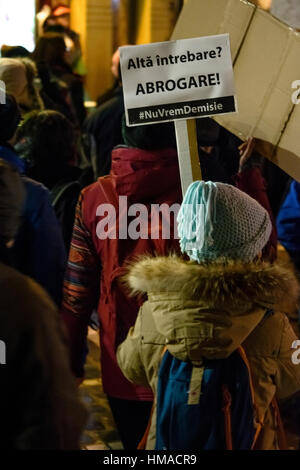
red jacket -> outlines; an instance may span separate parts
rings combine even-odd
[[[74,229],[64,290],[63,315],[70,333],[72,366],[76,376],[83,376],[83,361],[88,321],[94,308],[98,311],[100,322],[100,334],[102,379],[104,391],[110,396],[130,400],[152,400],[152,390],[137,386],[126,380],[117,364],[115,353],[118,345],[126,338],[129,328],[134,325],[140,305],[136,300],[128,297],[119,281],[124,265],[134,257],[144,254],[153,254],[165,255],[171,251],[179,251],[178,240],[161,238],[161,223],[160,227],[160,239],[134,239],[107,238],[103,240],[99,239],[99,223],[104,217],[95,215],[101,204],[109,203],[116,207],[116,222],[111,225],[111,233],[115,231],[118,237],[120,224],[126,229],[134,217],[127,217],[127,210],[122,210],[119,214],[118,196],[128,196],[128,207],[135,203],[141,203],[150,208],[150,204],[180,204],[182,196],[179,171],[176,150],[146,151],[133,148],[119,147],[112,151],[112,168],[110,176],[101,178],[97,182],[83,190],[78,203]],[[148,236],[148,223],[143,223],[142,231]],[[171,235],[173,225],[171,221]]]

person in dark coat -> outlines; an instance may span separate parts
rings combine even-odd
[[[199,158],[200,162],[203,180],[231,184],[249,195],[259,202],[268,212],[271,218],[273,229],[269,240],[263,251],[263,257],[269,261],[275,261],[277,254],[277,237],[275,221],[270,204],[267,191],[267,186],[261,172],[262,157],[255,150],[255,139],[250,139],[244,143],[213,120],[209,118],[203,118],[196,121]]]
[[[293,180],[290,183],[288,191],[279,211],[276,222],[277,223],[278,239],[288,252],[295,266],[300,278],[300,182]]]
[[[20,120],[20,113],[15,99],[11,95],[6,95],[6,104],[0,104],[0,157],[15,167],[22,176],[26,189],[26,197],[24,206],[21,226],[16,237],[14,248],[15,267],[23,273],[31,277],[43,286],[59,306],[61,301],[63,279],[66,261],[66,253],[60,227],[54,211],[51,206],[49,191],[42,185],[24,176],[26,167],[25,163],[14,150],[15,136]]]
[[[46,91],[50,97],[52,97],[46,85],[51,83],[51,77],[55,79],[57,84],[63,82],[61,87],[62,95],[64,94],[63,85],[66,85],[71,97],[71,103],[68,103],[73,107],[78,123],[82,124],[86,115],[84,104],[84,93],[83,82],[79,75],[73,73],[71,66],[67,63],[67,51],[64,36],[56,33],[46,33],[44,36],[40,37],[32,54],[33,59],[37,65],[40,76]],[[68,100],[68,96],[65,96],[65,101]]]
[[[75,383],[68,365],[65,335],[56,308],[44,290],[28,277],[19,273],[10,266],[12,259],[11,252],[15,237],[22,222],[22,215],[26,194],[24,182],[17,169],[0,158],[0,385],[0,413],[1,417],[0,436],[0,449],[5,450],[72,450],[79,449],[80,439],[86,420],[86,411],[78,397]]]
[[[119,52],[116,51],[112,59],[112,72],[116,80],[116,85],[105,94],[101,99],[101,105],[88,116],[84,123],[83,130],[90,142],[90,147],[94,148],[94,158],[92,158],[95,176],[100,177],[109,174],[111,167],[111,153],[113,148],[118,145],[124,144],[122,133],[122,117],[124,113],[124,103],[123,90],[121,81],[120,62]]]
[[[59,112],[47,110],[49,111],[36,112],[29,114],[18,131],[17,136],[18,143],[16,147],[21,155],[27,161],[27,166],[26,175],[42,183],[49,189],[52,203],[61,226],[67,252],[69,249],[73,228],[76,206],[79,194],[83,186],[82,178],[84,178],[84,172],[76,166],[75,132],[71,122]]]

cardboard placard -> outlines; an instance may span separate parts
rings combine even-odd
[[[176,41],[171,41],[138,46],[128,46],[120,48],[120,57],[127,125],[137,125],[194,118],[236,112],[234,79],[233,75],[229,36],[228,34],[221,35]]]
[[[295,105],[295,89],[293,85],[296,80],[300,80],[300,35],[270,14],[247,2],[237,0],[187,0],[174,30],[172,39],[229,33],[234,67],[236,91],[239,108],[237,114],[219,116],[215,118],[218,123],[242,139],[252,136],[258,139],[261,152],[295,179],[300,181],[300,141],[299,137],[300,119],[300,103]]]

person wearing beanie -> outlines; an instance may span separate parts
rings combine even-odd
[[[61,301],[63,277],[65,269],[66,255],[61,229],[51,204],[50,195],[48,191],[44,186],[25,176],[26,164],[18,155],[13,147],[15,143],[17,129],[21,118],[19,108],[13,95],[5,94],[5,104],[0,104],[0,158],[14,167],[21,176],[25,186],[26,194],[22,217],[22,223],[18,231],[13,249],[14,267],[23,273],[31,277],[43,286],[59,306]]]
[[[0,450],[79,450],[80,439],[86,420],[86,411],[77,394],[76,386],[69,367],[65,334],[61,327],[57,309],[44,290],[30,278],[18,272],[10,266],[10,253],[21,223],[26,194],[25,185],[17,169],[0,158],[0,337],[1,345],[5,344],[5,358],[0,354],[0,413],[1,417],[0,438]]]
[[[248,358],[254,390],[254,401],[256,405],[255,430],[261,429],[257,436],[255,449],[273,450],[279,448],[279,423],[277,411],[270,406],[275,395],[280,402],[287,401],[300,391],[300,366],[293,363],[291,346],[296,337],[285,314],[299,294],[299,285],[293,273],[277,265],[262,261],[261,253],[268,240],[272,227],[268,212],[252,198],[231,185],[220,183],[197,181],[189,186],[178,214],[178,231],[182,256],[156,257],[146,257],[129,266],[125,280],[133,296],[147,295],[147,300],[141,307],[134,327],[130,329],[127,338],[119,347],[117,353],[118,363],[126,378],[136,384],[151,386],[155,398],[150,429],[146,443],[146,450],[156,449],[156,404],[159,366],[165,349],[172,357],[190,363],[192,367],[203,368],[204,361],[226,359],[242,345]]]
[[[112,150],[112,167],[109,176],[99,178],[97,182],[82,190],[77,205],[74,228],[64,286],[62,314],[69,332],[71,361],[74,373],[80,381],[84,375],[84,356],[88,323],[93,311],[97,309],[100,324],[101,372],[103,388],[108,397],[115,423],[125,449],[136,449],[149,419],[153,396],[150,388],[132,385],[123,375],[117,364],[116,349],[126,336],[130,327],[134,325],[139,308],[140,302],[128,298],[118,281],[125,263],[136,256],[152,253],[166,254],[171,250],[179,252],[179,245],[175,235],[174,211],[166,221],[170,234],[164,237],[160,207],[178,206],[182,198],[177,154],[175,146],[175,133],[173,123],[162,124],[148,125],[133,131],[127,128],[123,135],[130,146],[118,146]],[[129,232],[130,223],[135,220],[129,212],[141,204],[150,209],[146,220],[142,221],[133,238]],[[111,226],[112,236],[106,236],[106,227],[100,228],[104,218],[100,210],[108,205],[115,210],[116,217]],[[158,216],[154,224],[155,236],[151,235],[152,227],[150,220],[153,211],[153,219]],[[127,201],[127,208],[120,206],[120,196],[123,202]],[[122,226],[123,234],[118,230]]]

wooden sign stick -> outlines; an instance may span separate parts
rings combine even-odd
[[[184,196],[188,187],[193,181],[202,180],[202,176],[198,151],[196,127],[196,119],[190,119],[188,120],[178,120],[174,121],[176,135],[179,164],[181,179],[182,192]]]

